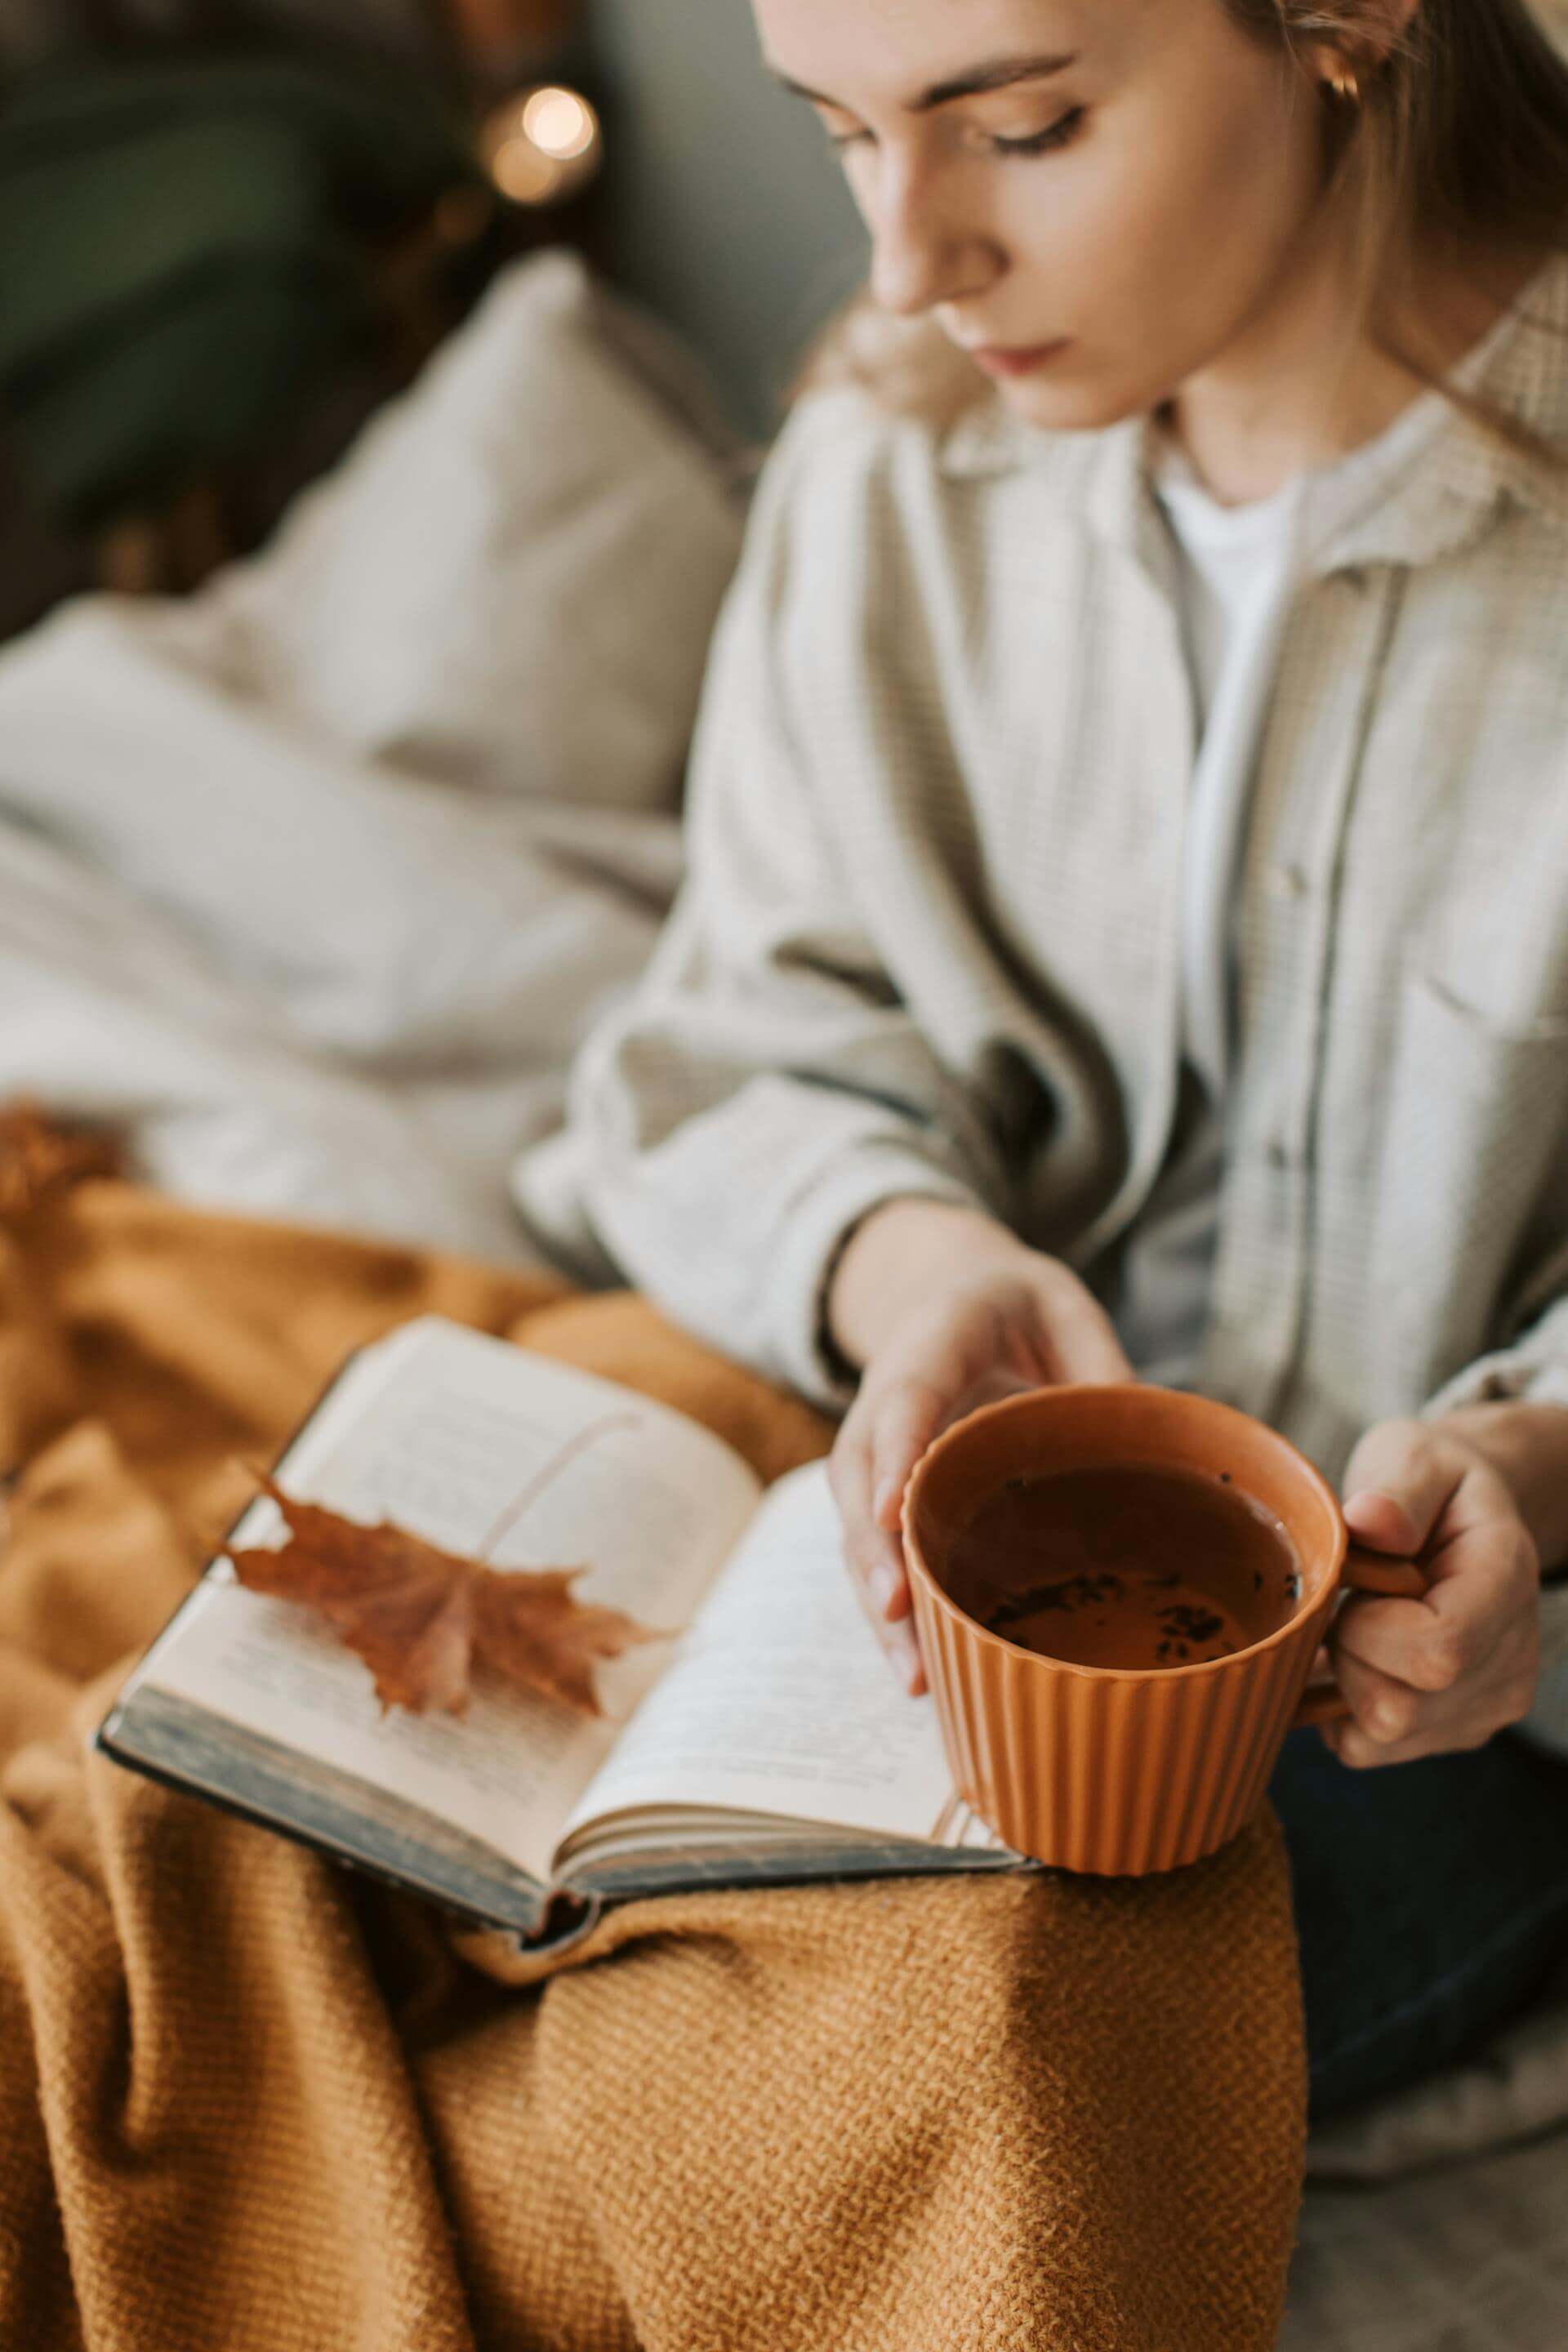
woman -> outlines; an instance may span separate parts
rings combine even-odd
[[[872,301],[841,327],[816,375],[864,378],[803,400],[770,463],[715,652],[691,781],[690,880],[637,998],[594,1036],[575,1073],[572,1129],[521,1170],[523,1213],[580,1273],[632,1278],[715,1343],[846,1412],[831,1465],[850,1565],[895,1668],[921,1688],[896,1522],[908,1472],[935,1432],[984,1398],[1040,1381],[1137,1376],[1198,1387],[1272,1422],[1339,1481],[1357,1539],[1427,1565],[1427,1600],[1351,1599],[1330,1643],[1351,1720],[1289,1740],[1273,1788],[1295,1872],[1315,2117],[1390,2089],[1464,2050],[1523,2003],[1568,1942],[1568,1769],[1536,1705],[1543,1626],[1563,1645],[1568,1559],[1568,74],[1513,0],[755,0],[767,62],[823,119],[873,237]]]

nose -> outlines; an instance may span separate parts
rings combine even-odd
[[[915,172],[889,156],[879,180],[872,219],[871,293],[879,308],[899,316],[914,316],[982,290],[992,283],[1002,267],[1001,255],[981,230],[944,212],[933,189]]]

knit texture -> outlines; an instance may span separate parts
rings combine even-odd
[[[114,1181],[93,1181],[0,1227],[0,1467],[17,1465],[0,1588],[0,2345],[41,2352],[1266,2352],[1278,2334],[1300,2186],[1305,2083],[1288,1865],[1271,1814],[1210,1862],[1142,1882],[1044,1875],[697,1895],[626,1906],[546,1975],[414,1901],[93,1756],[86,1744],[133,1651],[160,1627],[236,1501],[234,1455],[271,1456],[352,1347],[416,1313],[439,1311],[642,1388],[704,1418],[770,1478],[826,1448],[826,1422],[668,1327],[627,1294],[572,1298],[546,1280],[318,1234],[204,1214]]]

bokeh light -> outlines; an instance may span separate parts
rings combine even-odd
[[[603,159],[602,130],[595,109],[581,94],[558,85],[542,85],[514,93],[491,112],[479,135],[480,152],[494,187],[510,202],[528,207],[557,204],[578,193],[597,173]]]
[[[545,153],[564,163],[586,154],[597,137],[597,125],[593,110],[580,96],[562,88],[548,88],[534,91],[522,109],[522,126],[525,135]]]

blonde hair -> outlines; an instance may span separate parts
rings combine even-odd
[[[1437,382],[1433,371],[1399,342],[1392,322],[1417,252],[1441,254],[1457,268],[1477,256],[1547,255],[1568,247],[1568,67],[1523,0],[1422,0],[1407,28],[1390,38],[1386,0],[1217,0],[1248,37],[1298,58],[1307,79],[1306,49],[1327,45],[1342,52],[1359,86],[1354,102],[1322,95],[1331,153],[1331,200],[1349,211],[1357,261],[1357,320],[1381,348],[1425,385]],[[790,398],[823,383],[853,382],[867,387],[884,406],[947,425],[991,393],[990,383],[931,320],[901,320],[879,310],[863,289],[826,324],[791,385]],[[1559,466],[1563,456],[1492,403],[1441,386],[1458,407],[1526,454]]]

